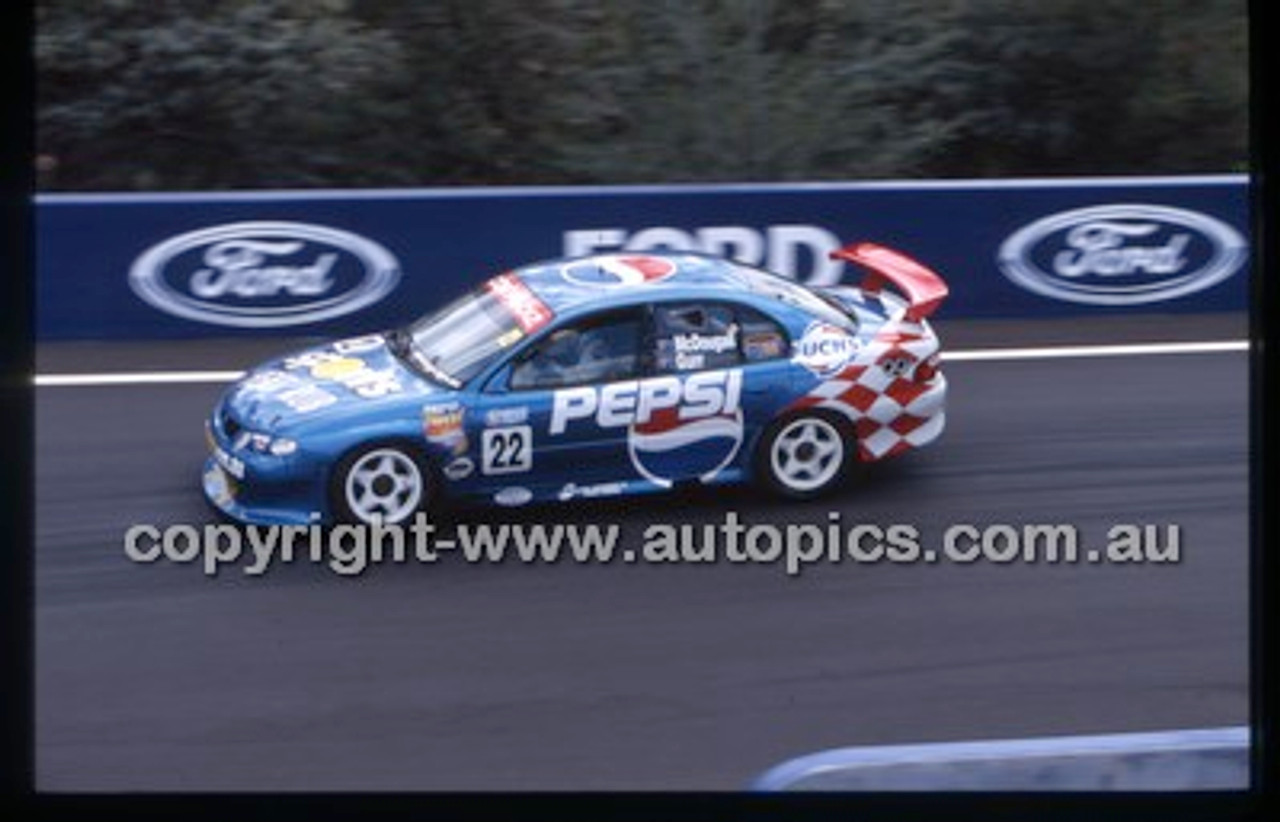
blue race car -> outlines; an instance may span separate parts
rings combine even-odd
[[[666,490],[680,483],[714,484],[754,480],[787,497],[810,498],[838,486],[854,460],[874,461],[925,445],[940,435],[945,423],[946,380],[939,369],[939,342],[926,319],[949,293],[941,277],[898,251],[861,242],[831,254],[868,270],[861,285],[811,289],[773,273],[725,259],[689,253],[612,254],[537,263],[496,276],[469,294],[401,329],[343,340],[264,363],[226,390],[206,424],[211,453],[202,477],[206,498],[233,519],[256,524],[304,524],[339,521],[401,523],[435,501],[464,499],[514,507],[535,500],[589,498]]]

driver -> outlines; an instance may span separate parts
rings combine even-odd
[[[599,380],[608,377],[608,367],[611,362],[608,340],[602,335],[593,330],[581,331],[572,327],[553,331],[537,354],[526,362],[529,379],[518,378],[517,382],[532,386],[568,385]]]
[[[534,375],[533,384],[539,386],[565,384],[570,381],[573,372],[579,362],[582,344],[582,335],[575,329],[567,328],[553,331],[541,351],[530,360]]]

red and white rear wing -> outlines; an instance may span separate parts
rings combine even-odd
[[[886,284],[891,284],[901,291],[908,300],[909,306],[905,315],[908,320],[918,321],[931,315],[949,294],[949,288],[938,274],[905,254],[871,242],[860,242],[829,253],[830,259],[838,259],[857,264],[868,271],[859,287],[868,294],[878,294]]]

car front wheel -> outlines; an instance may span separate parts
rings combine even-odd
[[[345,458],[335,470],[332,489],[335,510],[341,520],[370,524],[380,521],[385,524],[398,524],[406,522],[427,503],[430,489],[430,474],[414,453],[395,445],[375,445],[361,450]]]

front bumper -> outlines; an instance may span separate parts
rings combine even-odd
[[[202,469],[201,484],[204,495],[209,504],[226,516],[243,523],[267,525],[308,525],[323,521],[329,509],[322,473],[305,455],[298,453],[283,457],[256,452],[246,448],[235,449],[217,422],[219,414],[205,424],[206,438],[210,453]]]
[[[210,456],[205,463],[202,474],[202,489],[207,502],[223,514],[239,522],[256,525],[308,525],[322,522],[323,514],[320,510],[308,509],[280,504],[246,504],[239,499],[243,488],[240,481],[231,476],[214,457]]]

